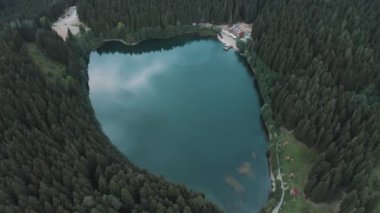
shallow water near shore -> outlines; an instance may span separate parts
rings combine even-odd
[[[267,138],[260,116],[260,98],[250,71],[242,57],[232,51],[227,52],[223,51],[223,45],[214,39],[202,39],[190,37],[181,37],[172,39],[145,42],[134,47],[127,47],[118,42],[109,42],[90,55],[89,74],[90,97],[97,117],[104,131],[114,145],[134,164],[156,175],[160,175],[173,182],[183,184],[191,189],[202,192],[212,201],[228,212],[258,212],[266,203],[270,189],[270,176],[266,157],[267,145]]]

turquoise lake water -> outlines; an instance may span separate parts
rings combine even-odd
[[[90,97],[97,117],[104,131],[114,145],[136,165],[156,175],[160,175],[171,181],[185,185],[191,189],[203,192],[209,200],[214,202],[228,212],[258,212],[266,203],[270,189],[270,177],[266,155],[267,149],[267,137],[260,116],[260,99],[254,80],[243,58],[233,51],[225,52],[221,43],[216,40],[184,37],[174,39],[150,41],[130,48],[116,42],[110,42],[90,54],[89,75]]]

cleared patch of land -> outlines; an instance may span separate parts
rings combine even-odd
[[[317,159],[317,154],[302,143],[296,140],[290,131],[289,131],[281,127],[279,136],[280,148],[280,156],[283,178],[286,188],[284,202],[280,211],[286,213],[302,212],[315,213],[321,213],[319,212],[327,213],[334,212],[334,205],[320,204],[314,204],[306,199],[302,189],[306,183],[308,175]],[[298,195],[291,195],[290,189],[298,192]]]
[[[32,43],[26,43],[26,47],[29,53],[33,60],[36,64],[44,73],[47,76],[55,78],[56,77],[62,77],[66,75],[66,70],[65,66],[58,62],[52,60],[44,55],[41,51],[37,46],[36,44]]]
[[[62,16],[52,25],[52,29],[57,32],[57,33],[62,39],[66,40],[68,36],[68,29],[74,35],[78,34],[80,31],[80,27],[82,24],[84,28],[85,27],[83,23],[80,22],[77,11],[76,6],[75,6],[68,8]]]
[[[75,83],[75,82],[74,78],[67,73],[66,67],[62,64],[49,58],[38,48],[36,44],[32,43],[26,43],[25,45],[28,52],[35,64],[37,65],[49,82],[57,84],[60,84],[67,89],[72,88]]]

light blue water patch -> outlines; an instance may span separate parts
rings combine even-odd
[[[267,149],[266,136],[260,117],[260,100],[253,80],[244,61],[232,51],[224,52],[221,43],[211,39],[198,39],[179,38],[175,39],[147,42],[134,47],[123,47],[118,43],[110,43],[90,55],[89,74],[90,97],[98,119],[104,131],[116,147],[138,166],[177,183],[185,184],[189,188],[203,192],[209,200],[213,201],[228,212],[257,212],[265,205],[270,189],[270,179],[266,154]],[[252,170],[250,174],[240,174],[238,168],[244,163]]]

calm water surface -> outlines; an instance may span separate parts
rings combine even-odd
[[[226,52],[222,50],[223,46],[218,41],[211,39],[177,38],[173,39],[147,42],[134,47],[126,47],[119,43],[109,43],[90,55],[89,74],[90,97],[98,119],[113,144],[135,164],[157,175],[163,176],[169,180],[186,185],[190,188],[205,193],[206,197],[228,212],[257,212],[265,205],[270,189],[270,180],[267,160],[265,155],[267,150],[266,135],[260,119],[260,100],[253,80],[243,59],[232,51]]]

